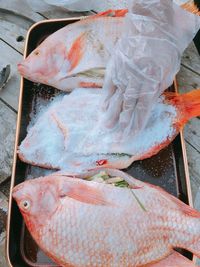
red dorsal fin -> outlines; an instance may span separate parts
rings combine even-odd
[[[86,32],[85,32],[76,38],[71,47],[67,55],[67,59],[68,59],[71,65],[69,72],[71,71],[77,66],[81,59],[83,55],[85,46],[86,38]]]
[[[111,9],[109,10],[108,10],[104,12],[102,12],[90,17],[91,20],[91,18],[104,17],[123,17],[128,13],[128,9],[113,10]]]
[[[94,187],[88,184],[81,182],[83,181],[78,181],[78,179],[75,181],[73,181],[73,177],[71,181],[69,181],[65,182],[62,186],[59,193],[60,198],[68,197],[84,203],[95,205],[109,205],[109,204],[103,195],[103,192],[100,191],[100,189]]]

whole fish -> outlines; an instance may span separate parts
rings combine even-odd
[[[100,267],[122,267],[140,266],[159,261],[171,254],[174,247],[187,249],[200,258],[200,213],[158,187],[140,181],[120,171],[107,169],[106,173],[111,177],[122,177],[130,186],[126,188],[119,187],[109,184],[83,180],[78,178],[90,177],[99,171],[78,175],[68,175],[64,173],[60,173],[27,181],[16,186],[13,190],[13,196],[19,207],[29,231],[41,249],[60,266],[89,267],[93,266]]]
[[[115,44],[123,31],[124,21],[122,17],[128,10],[118,10],[114,11],[110,10],[109,11],[69,24],[61,29],[52,34],[48,37],[25,59],[18,65],[18,70],[22,76],[34,82],[37,82],[53,86],[60,90],[69,91],[72,89],[79,87],[102,87],[104,75],[104,70]]]
[[[166,93],[161,97],[153,110],[147,125],[141,134],[132,139],[127,139],[125,143],[120,141],[121,129],[108,132],[103,130],[99,133],[95,128],[101,118],[101,114],[99,105],[100,101],[100,90],[86,89],[76,89],[69,95],[64,96],[61,100],[55,100],[37,119],[34,125],[29,128],[27,135],[18,148],[18,154],[21,160],[31,164],[47,168],[59,169],[71,171],[77,170],[81,171],[95,168],[99,166],[122,169],[127,167],[134,161],[151,157],[169,144],[176,137],[180,130],[187,121],[193,117],[200,115],[200,90],[195,90],[189,93],[178,95],[175,93]]]

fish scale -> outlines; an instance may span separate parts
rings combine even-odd
[[[75,88],[80,87],[93,87],[97,88],[102,87],[103,83],[104,73],[99,73],[99,69],[105,69],[114,47],[117,41],[122,34],[124,29],[124,19],[120,17],[106,17],[94,16],[66,26],[57,31],[48,37],[18,65],[18,70],[22,76],[32,81],[49,85],[64,91],[70,91]]]
[[[66,175],[61,173],[32,180],[27,181],[14,188],[13,195],[21,209],[25,222],[33,237],[38,244],[54,261],[62,266],[87,267],[95,266],[99,267],[103,267],[107,266],[112,267],[135,267],[159,260],[167,256],[171,253],[173,247],[186,248],[200,257],[200,213],[187,206],[177,199],[157,187],[139,181],[121,172],[114,170],[106,170],[109,172],[125,179],[132,188],[119,188],[111,185],[71,178]],[[22,205],[25,200],[31,203],[30,209],[27,212]],[[41,225],[40,231],[40,235],[38,235],[38,225]],[[45,219],[40,218],[42,213]],[[43,194],[38,193],[42,190]]]

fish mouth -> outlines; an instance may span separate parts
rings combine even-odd
[[[25,74],[26,74],[28,70],[28,66],[26,66],[26,65],[22,63],[18,63],[17,65],[19,73],[23,76],[25,76]]]
[[[21,189],[25,186],[22,184],[18,184],[20,185],[15,186],[12,191],[12,197],[17,201],[20,195],[20,193]]]

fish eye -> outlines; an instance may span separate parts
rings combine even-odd
[[[37,49],[34,53],[35,55],[39,55],[39,51]]]
[[[24,210],[28,210],[30,207],[30,202],[31,201],[25,200],[21,202],[21,205]]]

